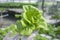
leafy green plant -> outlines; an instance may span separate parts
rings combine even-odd
[[[55,27],[52,25],[48,24],[48,30],[41,29],[39,30],[39,34],[45,34],[49,35],[53,38],[54,38],[56,33],[55,32]]]
[[[10,27],[4,28],[0,28],[0,40],[4,40],[3,39],[7,34],[7,33],[11,31],[13,33],[9,36],[11,37],[15,35],[16,34],[17,34],[15,25],[11,24],[13,25],[8,26]]]
[[[36,8],[30,5],[25,5],[27,6],[23,6],[24,12],[22,15],[22,19],[18,21],[17,20],[17,24],[16,22],[18,32],[22,35],[31,35],[31,34],[34,30],[42,28],[46,30],[48,29],[47,26],[47,24],[45,20],[42,15],[42,11],[40,11]]]
[[[38,35],[33,39],[36,40],[49,40],[47,38],[39,35]]]
[[[55,33],[56,31],[56,35],[60,35],[60,26],[57,27]]]

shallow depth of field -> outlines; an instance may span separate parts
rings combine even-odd
[[[0,0],[0,40],[60,40],[60,0]]]

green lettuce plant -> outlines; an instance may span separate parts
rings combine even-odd
[[[30,5],[25,5],[24,7],[23,5],[24,13],[22,13],[22,19],[17,21],[16,25],[17,27],[17,31],[22,35],[31,35],[31,33],[35,30],[40,30],[38,29],[42,28],[46,30],[48,29],[47,26],[47,24],[43,16],[42,15],[42,11],[37,9],[37,8],[34,7]]]

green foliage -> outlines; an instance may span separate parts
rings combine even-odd
[[[52,18],[55,19],[60,19],[60,15],[56,14],[58,15],[53,15]]]
[[[25,5],[27,6],[23,6],[24,12],[22,15],[22,19],[18,21],[17,20],[17,24],[16,22],[18,32],[22,35],[31,35],[31,34],[34,30],[42,28],[46,30],[47,30],[47,22],[46,24],[45,20],[42,15],[42,11],[40,11],[36,8],[30,5]]]
[[[17,14],[15,14],[15,17],[18,18],[22,18],[21,15]]]
[[[17,29],[16,31],[17,27],[13,24],[11,25],[9,25],[11,26],[7,28],[9,33],[11,31],[12,34],[10,35],[11,37],[17,34]]]
[[[11,31],[12,34],[9,36],[11,37],[15,35],[16,34],[17,34],[15,25],[12,24],[12,25],[6,28],[1,28],[0,31],[0,40],[2,40],[4,36],[5,37],[7,34],[7,33]]]
[[[55,37],[55,33],[56,34],[54,29],[56,28],[52,25],[48,24],[48,30],[41,29],[39,30],[39,34],[45,34],[50,35],[53,39]]]
[[[1,12],[2,11],[6,8],[0,8]]]
[[[39,35],[38,35],[33,39],[36,40],[49,40],[47,38]]]
[[[24,4],[25,5],[30,5],[37,6],[36,2],[35,4],[33,3],[20,3],[12,2],[8,2],[6,3],[0,3],[0,7],[9,8],[22,8]]]
[[[0,40],[3,40],[3,36],[1,34],[0,36]]]
[[[56,31],[56,35],[60,35],[60,26],[57,27],[55,33]]]
[[[0,40],[3,40],[4,34],[3,36],[3,32],[0,28]]]

